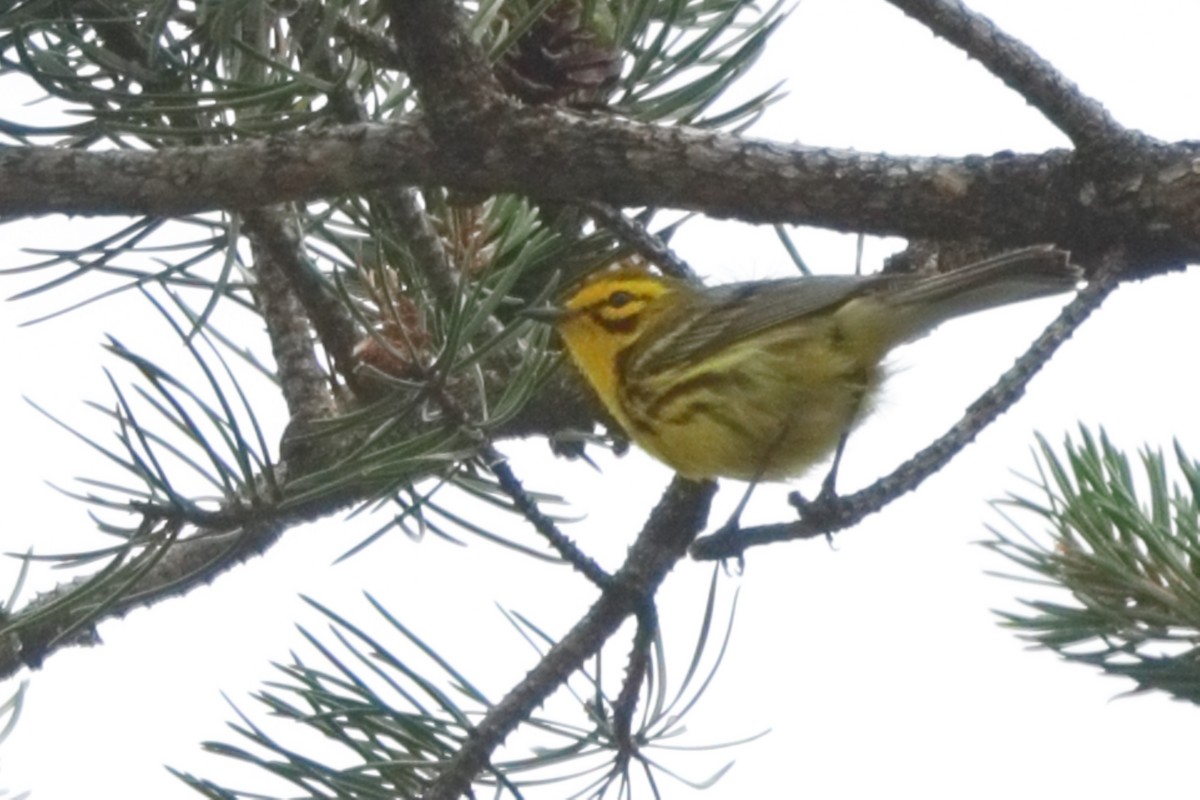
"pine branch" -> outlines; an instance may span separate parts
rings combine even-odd
[[[248,237],[256,249],[256,267],[259,274],[258,302],[270,334],[284,393],[292,417],[314,421],[331,416],[335,403],[329,389],[329,382],[310,345],[308,323],[312,323],[324,349],[333,359],[334,365],[343,376],[352,376],[355,364],[352,351],[360,336],[357,325],[344,307],[318,276],[303,252],[301,234],[294,221],[288,220],[282,210],[254,209],[244,213]]]
[[[309,600],[333,625],[321,639],[301,628],[302,635],[320,656],[320,667],[294,656],[291,664],[279,667],[285,679],[271,682],[255,696],[272,716],[320,734],[342,752],[293,750],[242,712],[235,732],[253,748],[207,741],[204,748],[291,781],[302,780],[309,795],[368,795],[418,797],[437,777],[440,769],[471,736],[471,721],[486,713],[493,704],[470,678],[470,670],[461,670],[437,652],[438,641],[424,641],[398,616],[367,595],[386,624],[365,630],[350,619]],[[728,762],[697,783],[674,773],[649,753],[655,746],[677,751],[686,720],[717,672],[727,651],[734,613],[732,608],[723,640],[716,644],[711,637],[719,569],[714,570],[704,614],[686,674],[668,699],[667,651],[650,602],[641,607],[630,666],[618,697],[608,698],[599,667],[579,669],[583,692],[567,681],[562,688],[586,720],[581,724],[533,713],[525,722],[528,732],[542,741],[529,755],[509,754],[493,760],[476,782],[518,798],[525,787],[560,785],[559,795],[603,797],[629,793],[632,763],[640,764],[650,782],[661,772],[696,788],[710,785],[730,767]],[[556,639],[519,612],[504,610],[504,616],[542,658]],[[210,798],[229,798],[243,795],[189,775],[180,776]],[[712,750],[750,741],[752,737],[697,747]],[[645,703],[635,731],[631,719],[639,703]],[[705,670],[700,664],[715,650]],[[568,786],[586,780],[582,788]]]
[[[1141,455],[1142,476],[1137,476],[1128,456],[1111,443],[1102,430],[1098,438],[1082,426],[1078,440],[1067,438],[1060,456],[1039,436],[1038,477],[1030,479],[1041,498],[1014,495],[995,504],[1018,535],[991,528],[995,538],[983,543],[1021,569],[1021,573],[1003,576],[1055,588],[1068,598],[1025,599],[1022,612],[998,612],[1005,626],[1032,643],[1052,650],[1068,661],[1091,666],[1136,681],[1138,691],[1161,690],[1179,699],[1200,705],[1200,479],[1200,464],[1176,446],[1177,474],[1184,478],[1184,485],[1172,484],[1163,453],[1146,449]],[[1029,533],[1018,522],[1026,514],[1043,524],[1044,531]]]
[[[688,545],[705,524],[710,500],[716,489],[715,483],[696,483],[676,478],[653,512],[646,526],[633,545],[623,567],[613,576],[611,584],[577,625],[548,652],[518,685],[496,704],[478,724],[424,796],[422,800],[455,800],[465,793],[476,775],[486,766],[491,754],[510,732],[601,647],[627,617],[636,613],[653,594],[667,573],[685,553]]]
[[[1083,94],[1079,88],[1027,45],[999,29],[991,20],[967,8],[961,0],[888,0],[892,4],[971,56],[1040,111],[1073,141],[1077,149],[1094,151],[1131,149],[1144,144],[1143,137],[1121,126],[1098,101]]]
[[[143,374],[154,391],[139,392],[199,452],[196,457],[148,427],[118,390],[118,411],[109,415],[118,422],[127,453],[101,452],[147,486],[130,490],[108,482],[95,485],[122,495],[116,501],[93,495],[82,498],[105,509],[140,515],[141,521],[133,534],[115,530],[126,541],[122,546],[66,559],[81,563],[103,558],[107,565],[89,577],[57,587],[7,617],[0,629],[0,675],[12,674],[23,663],[34,667],[63,646],[95,642],[94,625],[104,619],[190,590],[250,556],[264,552],[289,527],[371,499],[445,468],[444,448],[462,440],[461,459],[469,459],[481,446],[477,430],[465,431],[460,419],[409,419],[391,403],[385,408],[384,437],[369,415],[359,423],[328,420],[334,408],[326,377],[316,360],[304,312],[286,275],[301,266],[295,243],[280,220],[267,211],[250,214],[258,280],[255,291],[279,364],[280,383],[294,419],[305,423],[285,436],[283,462],[272,467],[265,459],[266,444],[257,430],[257,448],[246,440],[230,397],[245,398],[232,375],[234,393],[221,386],[214,371],[201,357],[186,327],[172,320],[175,331],[191,353],[216,401],[207,401],[185,382],[114,342],[113,351]],[[172,474],[163,467],[163,455],[181,460],[219,489],[223,501],[218,509],[203,508],[175,490]],[[483,294],[464,306],[460,326],[485,313],[483,304],[496,302]],[[515,368],[508,375],[512,392],[536,379]],[[495,415],[502,421],[504,406],[513,402],[498,392]],[[217,434],[203,429],[184,401],[198,408],[200,422],[208,422]],[[538,359],[527,359],[526,372],[538,369]],[[421,426],[406,440],[403,426]],[[397,437],[402,447],[392,447],[390,437]],[[430,375],[430,382],[440,382],[445,376]],[[193,327],[200,318],[188,313]]]
[[[441,133],[465,134],[472,126],[466,123],[481,121],[495,104],[504,103],[504,94],[481,49],[472,40],[458,4],[447,0],[389,0],[391,30],[410,68],[410,74],[419,91],[426,110],[435,121],[435,127],[444,127]],[[491,134],[489,130],[476,130],[471,138],[485,139]]]
[[[450,307],[455,301],[460,286],[461,270],[453,262],[442,240],[434,228],[428,215],[418,204],[415,190],[406,188],[381,192],[388,218],[395,225],[412,253],[413,261],[430,287],[436,300],[445,307]]]
[[[187,539],[170,543],[133,584],[121,586],[94,610],[79,607],[72,601],[76,593],[90,588],[87,580],[62,585],[42,594],[2,622],[0,630],[0,679],[10,677],[23,666],[38,668],[51,655],[63,647],[95,644],[95,626],[103,619],[122,616],[133,608],[148,605],[210,583],[220,573],[270,549],[288,525],[276,520],[267,520],[257,524],[250,522],[234,530],[200,533]]]
[[[494,120],[488,148],[473,158],[437,142],[420,121],[342,126],[227,146],[96,153],[37,148],[0,148],[0,215],[129,213],[182,214],[213,208],[245,209],[408,184],[443,185],[469,192],[515,192],[557,201],[601,200],[617,206],[675,207],[755,222],[786,222],[876,234],[934,238],[985,237],[1003,247],[1051,241],[1080,254],[1096,253],[1111,242],[1126,241],[1133,274],[1146,275],[1179,267],[1186,260],[1200,258],[1200,245],[1192,240],[1190,210],[1200,204],[1200,179],[1191,169],[1200,145],[1179,143],[1140,150],[1123,171],[1110,197],[1102,174],[1086,193],[1080,187],[1081,164],[1069,153],[953,158],[909,158],[775,144],[682,128],[658,128],[618,119],[587,118],[531,108]]]
[[[634,713],[651,664],[650,653],[659,629],[658,611],[653,601],[649,600],[636,612],[637,626],[626,668],[626,675],[619,694],[613,704],[612,717],[613,737],[618,748],[613,773],[623,772],[631,758],[636,754],[637,746],[633,730]]]
[[[501,487],[509,496],[518,510],[551,545],[563,559],[591,581],[595,585],[603,589],[612,582],[612,577],[563,533],[539,508],[536,502],[531,498],[509,466],[493,448],[489,448],[489,468],[496,476]]]
[[[280,385],[292,419],[310,422],[327,418],[334,413],[336,405],[329,389],[329,381],[321,367],[312,343],[306,306],[315,309],[325,331],[323,342],[338,362],[349,363],[349,351],[355,339],[353,324],[330,296],[327,302],[303,275],[307,272],[299,246],[299,231],[284,221],[280,212],[259,209],[245,213],[246,231],[254,252],[255,292],[257,305],[265,322],[279,372]],[[310,301],[304,305],[300,302],[300,286]]]
[[[701,283],[700,278],[691,267],[673,252],[663,238],[652,233],[640,222],[628,218],[619,210],[601,203],[586,203],[584,208],[597,222],[613,230],[622,241],[628,244],[646,260],[656,265],[666,274],[695,283]]]
[[[133,502],[89,501],[142,516],[120,546],[79,558],[112,560],[80,585],[64,585],[0,621],[0,675],[92,638],[95,622],[185,591],[273,544],[288,526],[356,504],[411,492],[418,517],[428,498],[412,485],[431,474],[453,482],[460,464],[492,464],[497,484],[478,479],[479,494],[520,513],[602,591],[596,605],[503,701],[492,707],[457,750],[468,718],[447,702],[458,728],[422,714],[408,730],[442,746],[412,756],[426,770],[443,767],[428,797],[458,797],[490,764],[495,748],[634,613],[640,622],[625,684],[612,708],[618,770],[639,756],[631,717],[650,664],[653,596],[662,578],[690,546],[699,558],[738,556],[755,543],[819,535],[856,522],[936,471],[1022,393],[1029,378],[1118,281],[1172,269],[1200,254],[1193,216],[1200,199],[1196,143],[1165,145],[1129,133],[1030,50],[953,1],[892,0],[983,63],[1070,135],[1078,152],[943,159],[889,157],[769,143],[705,129],[754,119],[772,92],[704,120],[708,108],[756,56],[780,19],[773,8],[743,30],[738,16],[750,3],[622,3],[592,101],[612,115],[522,105],[504,94],[491,66],[506,45],[522,41],[544,7],[505,17],[485,2],[472,20],[451,0],[389,0],[391,43],[373,3],[223,4],[202,15],[157,2],[146,16],[137,5],[96,0],[27,28],[3,41],[27,54],[36,41],[58,42],[43,76],[50,92],[87,107],[92,115],[52,147],[0,147],[0,213],[178,214],[215,208],[240,211],[255,255],[255,298],[275,354],[283,395],[298,430],[288,431],[280,466],[246,443],[219,389],[219,409],[203,408],[220,433],[211,444],[167,393],[140,392],[201,451],[194,456],[146,427],[119,390],[114,420],[130,456],[119,464],[146,481]],[[523,268],[457,263],[438,228],[438,189],[417,185],[483,196],[515,191],[538,201],[686,208],[723,216],[939,239],[981,238],[998,247],[1053,240],[1088,261],[1122,251],[1129,266],[1105,268],[1025,357],[947,435],[868,491],[804,507],[802,521],[693,542],[715,488],[674,481],[618,573],[609,577],[562,534],[491,446],[498,437],[592,427],[596,412],[564,371],[518,411],[543,375],[545,340],[507,322]],[[363,329],[400,367],[382,376],[386,397],[360,391],[340,416],[310,335],[310,321],[339,374],[355,389],[355,346]],[[356,244],[374,247],[381,294],[364,301],[342,282],[333,293],[303,245],[350,219],[353,236],[329,235],[338,276],[353,284]],[[180,494],[156,455],[165,452],[210,473],[223,498],[215,511]],[[276,711],[319,725],[358,754],[367,752],[352,726],[277,703]],[[381,330],[398,319],[392,289],[430,314],[390,340]],[[354,768],[338,774],[337,793],[379,788]],[[114,344],[159,389],[172,376]],[[297,664],[294,673],[320,700],[325,678]],[[8,126],[0,130],[21,143],[54,133]],[[363,56],[408,72],[401,77],[363,66]],[[188,36],[161,35],[162,12]],[[609,80],[620,77],[624,94],[608,107]],[[226,266],[236,261],[237,227],[230,227]],[[532,224],[523,230],[529,250],[545,240]],[[202,336],[212,328],[207,311],[191,319]],[[227,287],[225,273],[212,284],[214,303]],[[397,782],[397,793],[415,793],[420,784]],[[104,152],[87,149],[109,141],[121,146]],[[296,220],[277,208],[296,203]]]

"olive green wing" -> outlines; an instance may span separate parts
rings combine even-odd
[[[830,310],[891,278],[878,276],[846,276],[832,275],[731,284],[705,290],[709,297],[703,308],[682,308],[660,320],[657,331],[648,332],[648,346],[636,359],[636,370],[652,372],[703,359],[722,348],[757,335],[771,328]]]

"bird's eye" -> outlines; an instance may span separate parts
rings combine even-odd
[[[608,305],[613,308],[620,308],[633,301],[634,297],[629,291],[619,290],[613,292],[608,299]]]

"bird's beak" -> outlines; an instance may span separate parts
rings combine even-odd
[[[519,312],[521,316],[538,321],[550,324],[556,324],[565,318],[568,312],[564,309],[556,306],[543,305],[545,306],[536,306],[527,308]]]

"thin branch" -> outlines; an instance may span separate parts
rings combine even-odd
[[[391,221],[402,235],[405,246],[409,249],[414,261],[441,307],[450,308],[458,301],[460,272],[452,260],[428,215],[418,204],[415,189],[407,188],[391,188],[381,193],[384,208]]]
[[[286,510],[261,507],[232,507],[204,514],[192,534],[175,540],[119,599],[89,620],[87,628],[79,636],[63,639],[59,634],[76,623],[78,615],[68,604],[62,613],[45,615],[40,611],[50,604],[64,601],[94,576],[87,576],[63,583],[37,597],[24,607],[0,620],[0,680],[13,674],[24,664],[36,667],[53,652],[70,645],[87,645],[95,642],[94,626],[107,619],[122,616],[133,608],[152,605],[169,597],[181,596],[200,586],[210,584],[219,575],[254,556],[263,554],[291,527],[318,519],[349,507],[372,495],[370,489],[354,488],[321,493],[303,501],[288,501]]]
[[[83,586],[86,579],[64,584],[40,595],[19,611],[6,618],[0,629],[0,680],[9,677],[23,666],[37,668],[53,653],[64,647],[93,644],[99,640],[95,633],[95,626],[105,619],[122,616],[133,608],[150,605],[168,597],[182,595],[199,586],[209,584],[218,574],[267,550],[278,539],[289,523],[278,520],[265,520],[236,530],[213,533],[203,533],[173,543],[124,595],[103,609],[102,613],[90,615],[84,627],[79,629],[80,611],[73,607],[65,608],[61,613],[41,614],[42,609],[66,597]],[[70,637],[62,635],[69,630],[76,630]]]
[[[696,534],[705,524],[711,499],[717,488],[713,482],[695,483],[677,477],[666,491],[629,553],[624,565],[613,577],[612,583],[574,628],[548,651],[517,686],[487,713],[424,796],[424,800],[455,800],[467,792],[474,777],[484,769],[496,747],[611,637],[628,616],[635,613],[652,597],[667,573],[684,554]]]
[[[1139,143],[1139,136],[1118,124],[1101,103],[1083,94],[1077,86],[1025,43],[1000,30],[990,19],[967,8],[961,0],[889,0],[889,2],[977,60],[987,69],[1036,108],[1081,149],[1122,148]]]
[[[245,228],[255,259],[255,297],[266,326],[278,368],[282,392],[292,418],[311,421],[330,417],[336,408],[327,377],[313,348],[309,324],[310,318],[322,333],[322,343],[340,367],[350,365],[351,349],[357,337],[354,326],[334,297],[324,291],[306,263],[300,247],[300,234],[293,222],[285,221],[281,211],[258,209],[244,213]]]
[[[480,448],[480,455],[490,471],[496,476],[499,486],[512,501],[515,507],[534,528],[559,554],[563,559],[602,590],[611,585],[613,578],[597,562],[581,550],[570,538],[560,531],[555,523],[542,512],[536,501],[526,490],[509,465],[506,458],[494,446],[491,441],[484,440]],[[432,395],[444,412],[464,428],[475,428],[466,410],[446,392],[440,383],[426,375],[425,380],[431,387]]]
[[[542,512],[536,500],[527,492],[504,456],[481,431],[463,406],[447,392],[440,376],[428,372],[417,362],[412,367],[418,372],[430,395],[449,419],[462,429],[474,431],[479,439],[479,456],[487,467],[495,476],[502,491],[512,500],[514,507],[555,550],[568,563],[602,590],[612,583],[612,577],[560,530],[554,522]]]
[[[584,210],[598,222],[608,227],[622,240],[630,245],[647,260],[661,268],[666,274],[695,283],[701,283],[700,278],[690,266],[675,254],[663,239],[649,231],[642,222],[628,218],[621,210],[600,202],[588,202],[583,205]]]
[[[953,457],[1022,396],[1029,382],[1056,351],[1103,301],[1117,285],[1121,262],[1116,256],[1109,256],[1089,283],[1003,376],[968,408],[963,418],[944,435],[893,471],[870,486],[851,495],[819,498],[810,503],[793,493],[792,502],[801,511],[801,519],[795,522],[721,531],[696,541],[689,553],[698,560],[741,558],[747,549],[769,543],[826,536],[857,524],[864,518],[920,485],[926,478],[941,470]]]
[[[625,678],[620,692],[614,702],[612,715],[613,735],[618,749],[614,772],[622,770],[638,749],[632,733],[633,719],[640,693],[650,666],[650,653],[658,628],[658,613],[653,601],[648,601],[637,613],[637,627],[627,664]]]
[[[595,585],[603,589],[611,584],[613,578],[589,556],[577,547],[571,539],[561,532],[552,520],[542,513],[536,502],[528,493],[501,454],[489,445],[485,449],[488,466],[496,477],[501,488],[513,502],[514,506],[555,549],[561,557],[586,577]]]
[[[407,69],[405,59],[394,39],[377,33],[369,28],[348,20],[343,15],[338,15],[335,20],[333,29],[334,35],[347,43],[359,57],[370,60],[379,66],[403,71]]]
[[[399,231],[402,239],[425,278],[440,306],[449,308],[457,301],[459,273],[425,211],[418,201],[417,190],[409,186],[393,185],[385,188],[379,193],[380,204],[387,216]],[[345,124],[366,121],[366,113],[358,101],[349,101],[343,104],[346,111],[339,121]],[[357,31],[357,27],[339,17],[339,25],[335,26],[335,30]],[[398,61],[403,59],[398,43],[388,38],[387,42]],[[321,66],[321,74],[333,83],[336,78],[327,67]],[[361,36],[374,36],[372,31],[361,31]],[[377,49],[382,44],[369,39]],[[425,72],[418,69],[419,74],[423,79]]]

